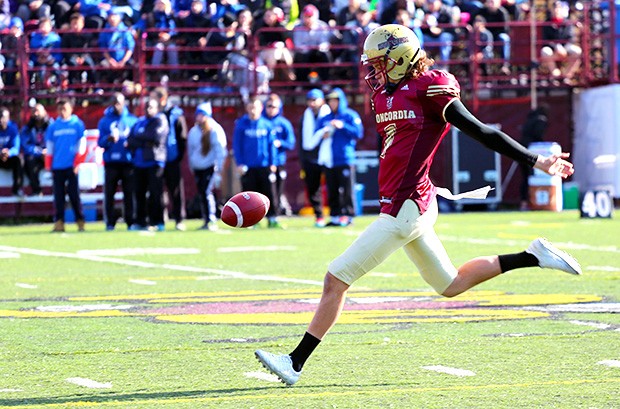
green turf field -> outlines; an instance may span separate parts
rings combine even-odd
[[[187,232],[144,233],[123,231],[105,232],[103,223],[87,224],[87,232],[78,234],[70,224],[65,234],[50,234],[51,224],[0,228],[0,407],[49,408],[495,408],[620,408],[620,222],[616,220],[583,220],[573,211],[441,214],[436,229],[456,265],[474,256],[520,251],[536,236],[544,236],[580,260],[585,275],[578,277],[550,270],[530,269],[508,273],[454,299],[440,298],[425,284],[402,252],[398,252],[354,286],[340,321],[308,361],[298,385],[286,388],[265,372],[252,353],[257,348],[289,353],[303,334],[319,295],[326,267],[375,217],[360,217],[348,228],[313,229],[311,219],[295,218],[284,221],[287,230],[240,230],[223,227],[217,232],[197,231],[200,221],[189,221]]]

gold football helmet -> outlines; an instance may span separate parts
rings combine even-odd
[[[405,26],[397,24],[387,24],[374,29],[367,37],[364,43],[361,59],[362,64],[367,67],[369,71],[365,79],[371,89],[375,91],[385,85],[391,84],[395,85],[407,74],[420,57],[420,43],[413,31]]]

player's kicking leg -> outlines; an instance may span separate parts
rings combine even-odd
[[[507,254],[497,256],[479,257],[471,260],[459,267],[458,274],[447,288],[441,294],[448,297],[453,297],[466,291],[478,284],[508,271],[521,268],[536,267],[554,269],[575,275],[582,274],[580,265],[572,256],[556,247],[544,238],[538,238],[533,240],[525,251],[519,253]]]

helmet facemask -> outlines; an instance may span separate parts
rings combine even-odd
[[[363,61],[363,65],[365,66],[368,71],[364,78],[367,84],[371,90],[376,91],[385,85],[388,81],[386,71],[385,57],[377,57]]]

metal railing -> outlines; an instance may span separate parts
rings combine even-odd
[[[203,56],[234,51],[224,46],[190,44],[182,40],[184,35],[198,33],[207,38],[223,29],[176,29],[179,38],[172,43],[179,57],[178,64],[152,64],[152,57],[157,47],[148,37],[162,30],[150,29],[140,33],[131,32],[137,38],[132,61],[124,67],[105,67],[100,64],[105,49],[92,44],[83,49],[57,49],[53,51],[63,54],[77,52],[91,54],[95,63],[94,67],[71,66],[63,63],[46,67],[28,65],[31,55],[47,51],[30,49],[29,40],[30,33],[19,38],[17,50],[0,50],[6,56],[16,52],[18,63],[14,68],[6,67],[2,76],[15,76],[15,83],[5,82],[5,87],[0,93],[3,102],[22,106],[31,98],[53,98],[64,96],[87,99],[103,98],[118,90],[132,97],[142,96],[150,88],[163,83],[175,94],[191,97],[230,97],[235,105],[244,92],[248,94],[274,91],[284,95],[303,95],[308,88],[316,86],[340,86],[353,95],[365,93],[365,86],[358,62],[352,58],[340,58],[344,55],[360,56],[363,37],[355,44],[343,44],[337,40],[348,27],[330,27],[331,41],[328,61],[305,63],[294,62],[287,67],[280,64],[265,74],[259,54],[268,47],[259,42],[261,34],[284,29],[264,28],[252,34],[242,52],[246,63],[239,64],[229,58],[205,64]],[[539,33],[547,23],[519,21],[508,24],[512,45],[510,60],[506,62],[497,52],[492,59],[472,58],[483,45],[476,27],[466,24],[441,26],[456,31],[450,61],[441,61],[459,78],[465,99],[472,99],[475,110],[485,87],[496,93],[509,88],[526,93],[531,90],[578,86],[585,87],[618,82],[618,45],[620,37],[615,31],[616,13],[612,0],[601,3],[585,2],[579,19],[570,21],[580,29],[579,43],[582,49],[580,73],[573,84],[555,83],[540,68],[540,49],[546,44]],[[328,75],[318,83],[315,77],[290,79],[279,76],[277,70],[306,68],[313,72],[327,69]],[[482,66],[492,67],[506,63],[510,63],[510,73],[506,74],[493,69],[484,71]],[[89,72],[78,81],[68,81],[69,73],[76,72]],[[426,42],[424,46],[432,55],[441,44],[437,42]],[[244,90],[230,78],[247,78],[247,85]],[[259,76],[268,75],[268,87],[261,87]],[[288,43],[292,56],[301,46]],[[95,34],[111,30],[86,30],[82,33]],[[605,21],[600,25],[601,9],[604,9]],[[494,48],[501,47],[501,42],[495,38]],[[61,30],[59,35],[70,34],[69,30]]]

